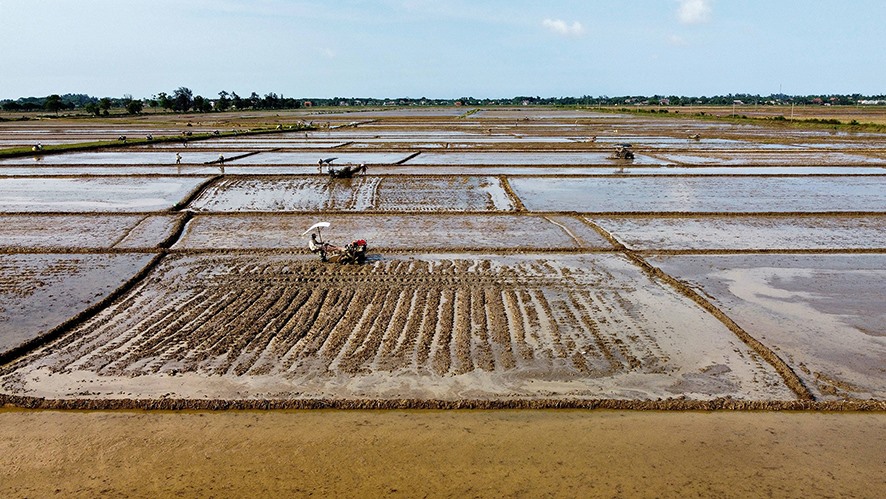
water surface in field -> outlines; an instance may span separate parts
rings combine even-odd
[[[181,201],[200,184],[205,181],[207,177],[135,177],[119,176],[95,178],[0,178],[0,212],[27,212],[31,213],[48,212],[137,212],[168,210]]]
[[[627,212],[801,212],[864,211],[886,212],[886,176],[861,177],[671,177],[638,176],[627,178],[512,178],[509,183],[528,210],[535,211]]]
[[[12,158],[0,160],[0,167],[8,165],[138,165],[151,165],[176,164],[176,151],[160,152],[150,152],[140,149],[136,150],[105,152],[79,152],[29,157]],[[211,162],[219,159],[219,152],[195,151],[179,149],[182,163],[198,163]],[[248,153],[248,151],[239,150],[235,151],[225,150],[223,155],[230,157]]]

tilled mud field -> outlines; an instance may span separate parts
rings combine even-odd
[[[29,407],[115,408],[348,407],[595,407],[654,409],[884,409],[883,253],[886,212],[886,139],[882,134],[756,126],[556,109],[421,109],[312,115],[307,111],[277,115],[236,116],[196,125],[193,130],[241,129],[258,120],[316,122],[310,130],[145,146],[11,159],[0,162],[0,402]],[[135,128],[53,123],[38,133],[34,124],[3,123],[0,144],[38,136],[48,144],[69,142],[72,136],[106,137],[185,132],[155,116]],[[325,264],[307,250],[304,230],[320,220],[332,223],[322,235],[338,245],[361,237],[369,241],[370,257],[362,267]],[[317,167],[319,159],[335,165],[368,163],[368,171],[351,179],[332,179]],[[634,143],[635,161],[613,159],[614,145]]]
[[[529,251],[610,250],[614,247],[587,223],[578,217],[570,216],[495,213],[466,215],[437,213],[433,214],[339,214],[323,215],[334,226],[327,237],[341,245],[350,241],[335,239],[346,234],[358,234],[372,243],[372,251],[384,254],[392,251],[416,253],[425,253],[429,251],[485,251],[509,248],[513,251]],[[298,251],[304,248],[306,238],[300,234],[316,221],[317,214],[285,215],[265,213],[224,214],[197,214],[187,225],[174,250],[251,249]]]
[[[324,176],[315,175],[306,177],[224,179],[214,184],[195,200],[191,206],[198,211],[373,211],[379,210],[432,212],[449,211],[515,211],[515,203],[509,195],[502,179],[497,177],[453,177],[405,178],[364,176],[332,182]]]
[[[111,249],[121,250],[144,249],[156,249],[160,243],[171,235],[176,225],[182,218],[182,214],[158,214],[154,215],[105,213],[101,214],[58,214],[32,214],[0,215],[0,239],[3,249],[12,252],[35,251],[74,252],[86,250]]]
[[[793,395],[773,369],[717,320],[668,287],[646,276],[621,255],[559,257],[412,258],[380,261],[361,267],[329,267],[298,256],[226,257],[202,255],[198,257],[168,257],[140,285],[56,343],[18,362],[1,378],[5,390],[52,398],[123,395],[134,398],[268,398],[481,399],[490,397],[647,399],[683,396],[698,399],[725,397],[754,400],[791,399]]]

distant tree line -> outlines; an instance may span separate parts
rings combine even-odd
[[[335,97],[329,98],[290,98],[272,92],[261,96],[255,92],[242,97],[235,92],[219,91],[216,99],[194,94],[188,87],[180,87],[170,93],[161,92],[147,99],[135,99],[129,94],[119,98],[107,97],[98,98],[83,94],[55,94],[44,97],[28,97],[0,100],[0,108],[9,112],[25,112],[44,111],[52,113],[80,110],[95,116],[109,115],[111,109],[122,109],[129,114],[139,114],[147,107],[166,111],[202,113],[233,110],[255,110],[296,109],[307,106],[450,106],[454,105],[477,106],[505,105],[510,106],[540,105],[581,106],[644,106],[743,105],[833,105],[886,104],[886,95],[837,94],[827,95],[797,95],[775,94],[764,96],[757,94],[732,94],[711,96],[643,95],[560,97],[519,96],[509,98],[476,98],[467,96],[456,99],[408,98]]]

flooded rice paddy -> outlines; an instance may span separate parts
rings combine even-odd
[[[263,403],[417,407],[462,403],[483,407],[613,404],[624,408],[789,407],[793,404],[872,404],[881,408],[886,398],[884,307],[886,255],[886,138],[877,134],[854,134],[555,109],[399,110],[313,115],[303,112],[281,120],[314,121],[316,130],[218,138],[1,160],[0,174],[0,402],[77,407],[223,404],[256,407]],[[0,144],[56,143],[182,133],[176,126],[100,127],[6,123],[0,129]],[[323,235],[337,244],[364,237],[369,243],[369,261],[360,267],[325,264],[307,250],[304,230],[319,220],[332,223]],[[332,166],[367,163],[368,171],[351,179],[331,179],[316,163],[333,157]],[[613,159],[615,145],[633,144],[634,161]]]

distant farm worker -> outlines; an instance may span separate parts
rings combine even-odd
[[[223,155],[224,154],[220,154],[218,160],[218,161],[220,164],[224,164],[225,160],[225,159]]]
[[[181,164],[181,158],[182,160],[181,154],[177,152],[176,155],[176,164]]]

